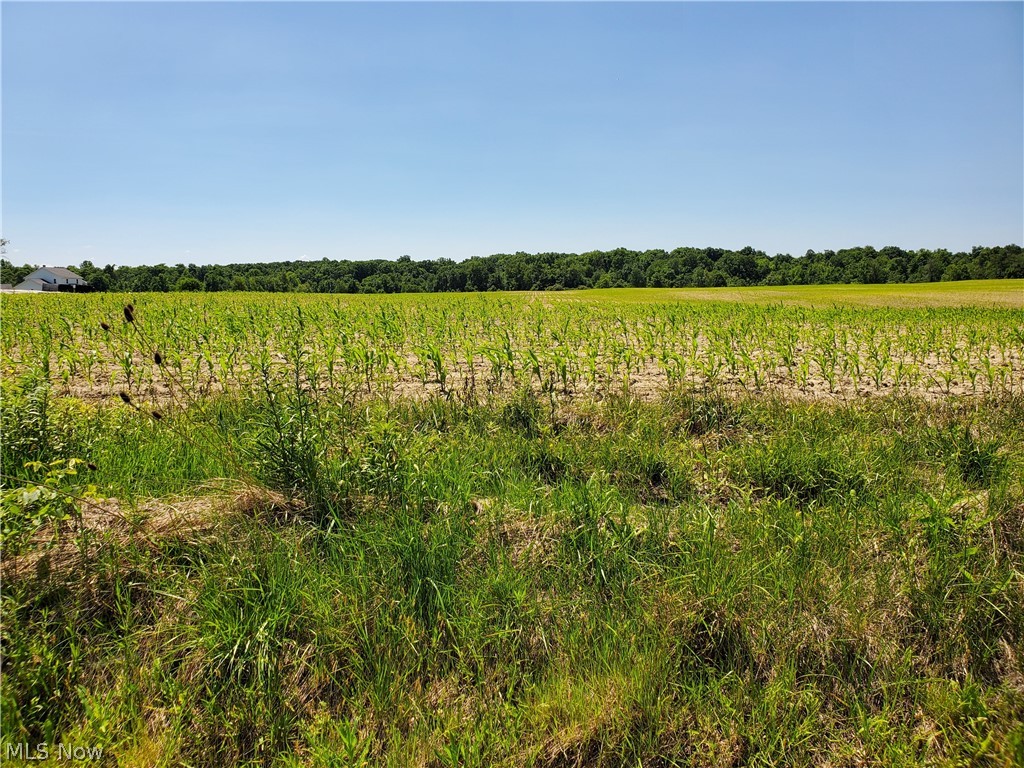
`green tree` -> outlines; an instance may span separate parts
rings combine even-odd
[[[180,292],[199,292],[204,290],[204,284],[198,278],[190,276],[184,276],[176,282],[174,290]]]

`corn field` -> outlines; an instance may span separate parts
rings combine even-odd
[[[819,397],[851,397],[898,393],[930,396],[1020,393],[1024,388],[1024,314],[1013,308],[952,307],[922,308],[803,307],[712,302],[593,302],[575,297],[543,295],[377,297],[291,296],[219,294],[199,298],[170,296],[5,297],[2,335],[5,375],[40,372],[64,393],[86,398],[112,398],[122,391],[149,400],[253,387],[276,377],[300,375],[305,385],[351,397],[441,396],[479,399],[526,387],[558,397],[598,397],[624,392],[648,399],[673,388],[711,389]],[[136,324],[125,323],[121,307],[134,301]]]

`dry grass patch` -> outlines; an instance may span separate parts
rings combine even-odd
[[[218,526],[234,517],[278,516],[296,513],[296,506],[280,494],[257,486],[243,485],[217,489],[215,485],[208,488],[211,492],[204,494],[145,500],[133,504],[117,498],[82,501],[79,517],[64,521],[55,529],[53,525],[44,526],[29,540],[29,551],[17,556],[2,558],[2,579],[7,582],[34,577],[41,580],[66,576],[79,571],[104,548],[111,549],[133,545],[156,548],[160,543],[176,539],[201,540],[212,536]]]

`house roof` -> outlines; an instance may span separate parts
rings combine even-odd
[[[39,278],[28,277],[15,287],[19,288],[23,286],[40,287],[47,284],[46,282]]]
[[[59,267],[41,267],[34,271],[36,272],[46,270],[58,277],[69,279],[73,279],[84,280],[81,276],[65,268]]]

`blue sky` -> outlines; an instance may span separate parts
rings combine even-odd
[[[3,232],[11,261],[56,264],[221,263],[309,258],[464,258],[496,252],[750,245],[774,253],[864,245],[962,249],[1024,241],[1024,3],[455,3],[379,4],[365,3],[2,3]]]

